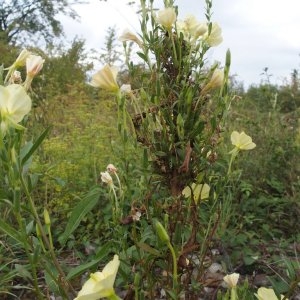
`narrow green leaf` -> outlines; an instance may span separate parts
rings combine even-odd
[[[38,138],[28,151],[26,152],[22,158],[22,165],[24,165],[26,161],[30,158],[35,151],[40,145],[46,137],[48,134],[51,128],[52,127],[48,127],[48,128],[44,130],[44,131]]]
[[[30,272],[27,270],[26,266],[18,264],[15,264],[15,268],[18,274],[21,278],[24,278],[32,280],[32,276]]]
[[[140,52],[137,52],[137,55],[141,57],[146,63],[147,61],[147,57],[144,53]]]
[[[77,205],[73,210],[71,214],[70,218],[66,226],[66,230],[64,232],[58,239],[61,244],[63,246],[69,237],[75,230],[79,225],[81,221],[88,212],[91,211],[98,201],[100,189],[98,188],[94,188],[96,189],[91,190]]]
[[[110,253],[112,248],[112,244],[111,242],[107,242],[103,247],[101,247],[99,251],[98,250],[93,260],[89,262],[74,268],[67,274],[67,279],[69,280],[81,274],[86,271],[86,270],[91,268],[97,264],[103,259]]]
[[[141,242],[140,242],[137,244],[138,246],[139,247],[146,252],[147,252],[156,256],[160,256],[160,252],[154,248],[145,243]]]
[[[60,289],[56,279],[59,278],[59,275],[57,270],[53,264],[49,262],[44,262],[46,265],[47,266],[44,271],[44,277],[48,288],[51,292],[56,293],[58,294]]]
[[[22,238],[21,237],[19,233],[19,232],[9,225],[0,219],[0,231],[1,231],[6,234],[13,238],[15,240],[23,244]]]
[[[67,279],[69,280],[81,274],[86,271],[86,270],[91,268],[97,264],[98,264],[100,260],[101,262],[101,258],[99,258],[91,261],[82,265],[80,265],[72,269],[67,275]]]

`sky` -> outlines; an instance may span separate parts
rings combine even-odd
[[[295,69],[300,70],[300,0],[212,0],[212,21],[218,23],[222,29],[223,43],[217,47],[212,48],[208,58],[211,62],[218,61],[224,66],[226,49],[230,49],[232,58],[231,73],[237,81],[243,83],[246,88],[252,85],[258,85],[262,80],[266,80],[266,76],[261,75],[266,67],[272,83],[280,85],[289,81],[291,72]],[[67,40],[72,40],[75,36],[86,41],[86,47],[100,52],[103,47],[108,27],[115,27],[118,35],[126,28],[139,34],[139,17],[136,13],[136,7],[127,6],[128,0],[107,0],[107,2],[96,0],[90,0],[88,4],[73,6],[82,19],[78,22],[62,17],[62,21]],[[175,0],[175,5],[178,5],[179,19],[184,19],[187,15],[192,14],[200,21],[205,21],[205,0]],[[154,7],[163,8],[162,0],[154,0]]]

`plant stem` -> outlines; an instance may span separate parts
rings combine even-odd
[[[120,300],[122,299],[118,297],[115,293],[115,291],[113,294],[107,297],[109,300]]]
[[[176,254],[174,248],[170,242],[168,242],[167,245],[170,250],[172,256],[173,264],[173,289],[175,292],[175,293],[177,297],[178,280],[177,262]]]
[[[49,240],[46,235],[41,222],[38,214],[33,200],[28,190],[27,186],[23,177],[21,173],[20,178],[22,186],[23,187],[31,209],[31,211],[39,228],[42,238],[46,246],[50,253],[53,262],[56,268],[60,275],[60,280],[62,280],[63,284],[60,284],[66,296],[67,294],[68,296],[68,289],[70,289],[73,294],[76,295],[76,292],[72,286],[67,280],[64,272],[61,267],[55,254],[54,250],[51,246]],[[66,287],[68,288],[66,291]]]

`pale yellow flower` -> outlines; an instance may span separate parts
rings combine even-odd
[[[217,88],[222,86],[224,79],[224,71],[220,69],[215,69],[210,80],[211,89],[212,88]]]
[[[222,30],[218,23],[212,23],[212,27],[209,37],[207,33],[206,38],[206,42],[207,42],[209,46],[214,47],[212,46],[217,46],[223,41],[222,34]]]
[[[1,125],[1,131],[4,136],[9,127],[13,127],[17,129],[21,129],[25,128],[17,123],[22,121],[25,115],[29,113],[31,109],[31,100],[22,86],[17,84],[12,84],[5,87],[0,85],[0,103]]]
[[[26,60],[26,69],[27,75],[24,84],[25,89],[28,90],[34,77],[40,72],[43,67],[44,61],[45,61],[41,56],[35,55],[29,55]]]
[[[86,281],[77,296],[74,300],[96,300],[102,298],[109,298],[116,294],[113,287],[119,266],[120,263],[118,255],[114,255],[114,257],[104,268],[101,272],[97,272],[90,274],[90,278]]]
[[[220,69],[215,69],[209,81],[204,87],[201,91],[201,93],[202,95],[209,91],[210,90],[221,87],[223,85],[224,77],[224,71]]]
[[[275,300],[282,299],[285,297],[282,295],[280,295],[280,298],[277,297],[273,289],[270,288],[260,287],[255,295],[259,300]]]
[[[198,20],[192,15],[188,15],[183,21],[179,20],[176,23],[176,27],[178,32],[182,33],[185,40],[190,42],[192,44],[194,43],[207,32],[207,25],[204,23],[196,21]]]
[[[119,38],[119,41],[123,42],[130,41],[137,43],[142,49],[142,41],[133,33],[127,29],[125,29],[122,34]]]
[[[184,25],[184,29],[188,34],[194,41],[207,32],[207,25],[204,23],[198,22],[194,15],[189,15],[185,18],[184,22],[185,26]]]
[[[255,148],[256,146],[256,145],[253,141],[252,143],[252,138],[243,132],[240,133],[236,131],[233,131],[231,135],[231,141],[234,146],[239,150],[250,150]]]
[[[226,275],[223,279],[227,284],[229,288],[235,288],[237,285],[240,274],[236,273],[233,273],[229,275]]]
[[[101,178],[102,182],[103,182],[109,185],[110,187],[113,183],[113,181],[111,176],[106,170],[105,172],[101,172]]]
[[[197,204],[199,200],[204,200],[209,198],[210,188],[211,187],[207,184],[200,184],[192,183],[191,189],[189,186],[185,187],[182,193],[186,198],[191,197],[191,195],[193,190],[193,195],[195,203]],[[191,190],[192,187],[192,191]]]
[[[119,90],[119,87],[117,82],[118,68],[112,66],[106,65],[104,67],[95,74],[92,77],[90,84],[95,87],[100,88],[106,89],[106,90],[115,92]]]
[[[189,39],[188,32],[186,27],[186,23],[184,21],[180,20],[179,19],[176,23],[177,32],[180,33],[182,33],[184,37],[184,39],[188,40]]]
[[[31,53],[31,52],[26,49],[23,49],[13,64],[14,67],[16,68],[25,66],[27,57],[32,54]]]
[[[19,55],[14,63],[15,67],[21,67],[25,65],[26,63],[27,58],[31,55],[31,52],[26,49],[23,49]]]
[[[158,11],[157,16],[157,22],[167,29],[168,30],[170,30],[175,22],[176,22],[176,17],[177,19],[175,8],[171,7],[169,7],[162,10]]]
[[[26,66],[27,76],[32,77],[32,78],[38,74],[42,68],[45,60],[40,56],[36,55],[29,55],[26,60]]]
[[[26,63],[27,58],[31,55],[31,52],[25,49],[23,49],[13,64],[9,67],[4,70],[8,70],[5,80],[5,82],[8,82],[9,79],[11,83],[15,81],[12,79],[10,79],[12,75],[18,67],[23,67]]]

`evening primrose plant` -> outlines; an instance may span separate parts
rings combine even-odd
[[[35,142],[25,142],[26,120],[30,117],[31,105],[30,93],[32,81],[43,68],[44,59],[26,50],[22,51],[14,63],[6,69],[7,73],[0,89],[1,134],[0,139],[1,162],[4,171],[2,208],[9,204],[4,219],[0,219],[0,230],[20,244],[27,258],[24,268],[28,268],[37,299],[45,298],[39,280],[41,272],[44,281],[52,291],[66,299],[72,297],[76,299],[119,299],[113,286],[119,267],[119,257],[124,263],[120,268],[122,287],[131,287],[127,293],[134,291],[136,299],[156,299],[162,290],[172,299],[198,296],[200,289],[204,286],[205,260],[214,241],[219,224],[223,223],[224,207],[229,207],[224,187],[228,184],[228,174],[216,173],[215,164],[218,159],[218,149],[223,141],[224,126],[231,100],[229,89],[230,50],[224,53],[224,62],[208,62],[210,48],[217,47],[223,41],[221,26],[211,20],[212,1],[206,0],[205,20],[198,20],[191,14],[181,21],[178,17],[178,8],[173,0],[164,1],[164,8],[156,9],[154,1],[141,0],[140,32],[136,34],[125,30],[119,40],[123,43],[127,59],[123,68],[106,65],[93,75],[89,84],[95,88],[104,90],[114,98],[117,110],[116,125],[121,137],[121,143],[118,147],[123,170],[110,164],[99,175],[103,185],[92,190],[74,207],[64,231],[58,240],[62,248],[84,217],[98,202],[100,196],[110,198],[111,210],[102,222],[108,233],[103,235],[108,239],[105,251],[67,273],[57,258],[56,244],[53,240],[51,214],[45,206],[42,211],[36,207],[33,196],[34,182],[30,169],[32,156],[47,135],[49,130],[45,130]],[[233,132],[232,137],[233,148],[229,171],[234,157],[242,150],[249,150],[255,147],[250,137],[243,133]],[[77,294],[70,281],[88,269],[90,275]],[[90,272],[103,256],[118,253],[104,268],[102,272]],[[136,53],[140,60],[137,66],[128,54],[127,42],[136,42],[138,49]],[[144,154],[141,162],[137,161],[138,155],[130,155],[129,148]],[[126,82],[121,81],[120,69],[126,69]],[[136,70],[142,67],[144,73],[136,79]],[[20,68],[25,68],[26,80],[21,77]]]
[[[117,106],[117,125],[124,144],[128,143],[144,151],[143,163],[146,173],[141,172],[137,181],[144,177],[148,190],[142,197],[146,199],[144,206],[145,213],[141,218],[139,225],[131,236],[127,246],[149,258],[131,262],[139,267],[139,272],[145,276],[145,280],[140,280],[135,289],[151,297],[156,297],[151,286],[154,278],[163,284],[168,294],[175,299],[186,292],[177,277],[178,273],[174,267],[174,257],[178,264],[183,263],[181,272],[186,267],[185,263],[189,261],[189,268],[195,268],[194,261],[187,258],[191,255],[199,257],[200,265],[198,272],[186,272],[186,281],[192,286],[193,281],[199,281],[203,276],[205,269],[202,264],[221,218],[224,198],[221,190],[227,175],[212,176],[219,146],[223,139],[223,129],[231,99],[228,86],[231,57],[229,49],[224,55],[224,62],[209,62],[208,57],[211,49],[218,46],[222,41],[222,30],[218,23],[211,21],[212,1],[206,0],[205,16],[204,20],[198,20],[194,15],[188,15],[184,20],[178,17],[179,8],[174,1],[164,1],[164,7],[160,9],[155,8],[155,1],[144,1],[140,2],[140,31],[135,33],[125,30],[118,40],[123,43],[126,60],[122,70],[126,67],[126,82],[122,82],[120,74],[116,72],[116,67],[106,65],[92,76],[90,84],[97,88],[105,90],[114,96]],[[164,229],[170,240],[167,244],[161,244],[154,233],[158,223],[153,220],[162,218]],[[136,199],[131,199],[131,188],[126,186],[123,196],[129,203],[126,207],[132,207]],[[137,46],[136,55],[141,59],[137,63],[129,58],[132,50],[128,47],[133,41]],[[168,278],[158,277],[154,273],[155,267],[163,266]],[[146,224],[150,222],[153,226],[152,238],[145,238],[150,230]],[[142,66],[144,73],[140,78],[136,78],[137,71]],[[124,166],[132,165],[132,161],[127,161],[124,154]],[[148,264],[152,259],[154,264],[150,270]],[[121,214],[127,216],[128,212],[121,209]],[[129,184],[129,180],[124,178],[124,185]],[[155,258],[156,251],[163,252]],[[126,89],[120,87],[125,83]],[[204,210],[207,215],[202,217]]]
[[[212,249],[226,228],[226,219],[230,213],[230,195],[234,180],[231,170],[234,159],[243,151],[253,150],[256,146],[251,137],[244,132],[233,131],[231,135],[232,150],[229,163],[219,160],[220,149],[224,141],[226,120],[232,97],[229,89],[230,51],[224,53],[224,62],[209,62],[210,50],[222,43],[222,30],[219,24],[212,21],[212,0],[205,0],[205,20],[199,20],[191,14],[180,20],[178,7],[173,0],[164,1],[164,8],[156,8],[153,0],[140,0],[140,31],[135,33],[125,30],[119,40],[124,46],[126,61],[123,68],[106,65],[93,75],[89,84],[96,89],[103,90],[116,101],[116,125],[122,138],[119,144],[113,144],[113,150],[118,153],[120,165],[109,164],[99,175],[99,182],[72,210],[63,233],[58,238],[59,245],[63,248],[86,215],[99,204],[100,217],[95,219],[101,226],[91,229],[99,238],[92,242],[102,244],[98,249],[89,250],[86,261],[68,271],[57,257],[56,243],[52,237],[53,221],[47,207],[37,208],[32,194],[38,175],[31,174],[30,165],[34,153],[48,134],[48,128],[34,142],[26,140],[26,123],[31,111],[31,83],[42,69],[45,59],[26,50],[22,51],[14,63],[6,69],[6,76],[0,86],[0,159],[2,170],[0,206],[1,210],[0,229],[6,240],[12,240],[21,249],[23,268],[33,288],[37,299],[43,299],[51,292],[65,299],[120,299],[120,290],[126,299],[188,299],[205,298],[206,277],[212,254]],[[232,273],[221,277],[219,287],[227,288],[224,299],[239,299],[239,273]],[[138,62],[130,59],[128,42],[137,44]],[[272,292],[260,288],[255,296],[259,299],[274,296]],[[101,271],[97,271],[99,261],[114,254],[113,258]],[[21,77],[20,68],[25,68],[26,80]],[[74,279],[77,283],[76,290],[70,281]],[[247,281],[242,288],[248,289]],[[88,279],[82,280],[87,273]]]
[[[44,61],[42,57],[24,49],[10,67],[2,70],[1,78],[5,78],[0,87],[0,145],[1,187],[0,212],[1,210],[0,229],[4,241],[12,240],[14,244],[18,244],[19,250],[26,258],[18,264],[18,269],[27,270],[23,279],[28,278],[33,285],[33,289],[37,299],[45,299],[42,290],[39,280],[42,270],[44,280],[53,282],[61,294],[65,297],[71,292],[75,292],[66,277],[54,250],[51,229],[51,217],[45,206],[44,212],[39,212],[32,195],[35,174],[31,174],[30,167],[32,156],[49,132],[48,128],[34,141],[26,141],[26,122],[30,115],[32,104],[30,93],[32,80],[41,71]],[[26,78],[22,80],[20,69],[25,68]],[[7,72],[5,77],[3,76],[5,71]]]

